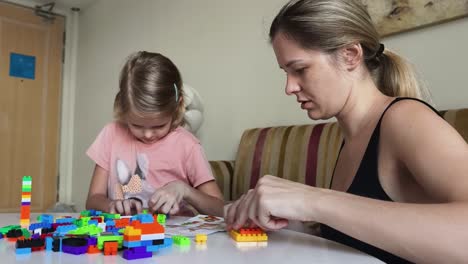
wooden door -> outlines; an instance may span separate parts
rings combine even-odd
[[[44,211],[54,205],[57,199],[60,104],[62,69],[62,59],[64,28],[64,17],[58,16],[52,22],[35,15],[34,10],[9,3],[0,2],[0,186],[0,212],[14,212],[20,210],[22,177],[29,174],[32,178],[31,211]]]

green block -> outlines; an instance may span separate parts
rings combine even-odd
[[[102,213],[102,216],[104,216],[105,221],[111,219],[120,219],[120,214],[114,214],[106,213]]]
[[[165,224],[166,220],[166,215],[164,214],[158,214],[157,217],[157,222],[160,224]]]
[[[113,235],[109,236],[99,236],[98,239],[97,246],[99,250],[103,250],[103,246],[104,242],[115,241],[119,242],[118,243],[118,248],[122,248],[123,242],[123,236],[118,236]]]
[[[91,214],[92,213],[88,210],[84,210],[80,212],[80,216],[89,217]]]
[[[76,229],[68,232],[67,234],[78,235],[87,235],[94,236],[99,235],[102,231],[103,230],[99,227],[95,225],[86,225],[88,226],[83,226]]]
[[[189,246],[190,244],[190,239],[188,237],[179,235],[175,235],[177,236],[172,236],[173,242],[175,245],[182,246]]]
[[[26,228],[22,228],[21,230],[23,235],[26,239],[29,239],[31,237],[31,233]]]
[[[22,227],[19,225],[7,225],[9,226],[5,226],[1,228],[0,229],[0,233],[4,235],[5,234],[9,231],[13,229],[19,229]]]

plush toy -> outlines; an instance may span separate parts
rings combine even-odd
[[[185,123],[184,127],[195,135],[201,126],[203,122],[203,103],[201,99],[200,94],[192,87],[184,83],[184,94],[185,110],[184,119]]]

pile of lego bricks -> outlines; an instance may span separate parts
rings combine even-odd
[[[102,253],[106,255],[116,255],[118,250],[124,250],[122,255],[126,260],[152,257],[152,254],[160,248],[172,246],[173,240],[175,245],[190,245],[190,241],[187,237],[179,236],[171,238],[165,238],[164,227],[166,216],[161,214],[155,215],[145,213],[127,217],[121,217],[117,214],[109,214],[91,210],[82,211],[79,218],[67,217],[58,218],[54,221],[53,216],[44,214],[37,218],[38,222],[30,224],[28,230],[18,225],[12,225],[0,228],[0,237],[16,243],[16,254],[30,254],[34,251],[42,250],[67,253],[76,255]]]

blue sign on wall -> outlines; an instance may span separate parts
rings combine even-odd
[[[9,75],[13,77],[32,79],[33,81],[35,78],[35,65],[36,59],[34,56],[22,55],[24,54],[11,53],[10,56],[10,68]]]

